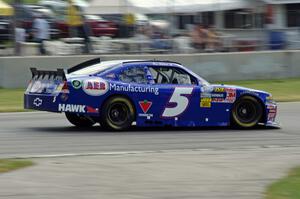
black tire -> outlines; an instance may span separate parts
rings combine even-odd
[[[93,119],[89,117],[78,114],[72,113],[66,113],[68,112],[65,113],[66,117],[70,123],[78,127],[90,127],[94,125],[95,123]]]
[[[121,96],[117,96],[109,99],[104,103],[101,110],[100,123],[101,126],[109,130],[117,130],[119,131],[128,129],[132,124],[135,118],[135,111],[134,107],[130,101],[128,99]]]
[[[234,125],[243,128],[251,128],[257,125],[261,119],[263,115],[263,108],[261,104],[255,97],[249,96],[243,96],[235,102],[235,103],[232,110],[232,121]]]

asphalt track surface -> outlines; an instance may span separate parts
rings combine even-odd
[[[279,106],[279,114],[278,121],[282,124],[282,129],[272,129],[260,128],[248,130],[240,130],[228,128],[166,129],[144,128],[134,128],[126,132],[107,132],[97,126],[86,129],[79,129],[72,126],[65,118],[63,114],[58,114],[41,112],[35,113],[6,113],[0,114],[0,158],[23,157],[36,157],[61,156],[107,154],[131,153],[172,150],[208,150],[212,149],[217,150],[232,150],[248,148],[289,147],[297,147],[300,143],[300,103],[281,103]]]
[[[35,162],[35,166],[0,175],[0,199],[36,199],[45,198],[50,199],[65,198],[80,199],[84,198],[93,199],[103,198],[108,199],[150,199],[154,198],[163,199],[197,199],[201,198],[210,199],[262,199],[266,186],[284,175],[290,168],[300,165],[300,103],[281,103],[279,107],[279,120],[282,125],[282,129],[272,129],[260,128],[249,130],[236,130],[228,128],[169,129],[132,129],[126,132],[106,132],[98,126],[87,129],[78,129],[70,125],[62,114],[40,113],[20,113],[0,114],[0,158],[21,157],[29,157]]]

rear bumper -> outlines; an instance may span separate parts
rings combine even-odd
[[[29,109],[43,111],[55,112],[59,112],[58,109],[57,96],[52,95],[30,94],[24,94],[24,107],[25,109]]]
[[[69,98],[70,96],[64,93],[60,93],[59,95],[55,95],[35,94],[29,94],[25,93],[24,96],[24,108],[27,109],[42,111],[45,111],[58,113],[67,112],[96,117],[100,116],[99,115],[99,108],[95,108],[91,106],[82,104],[72,103]]]

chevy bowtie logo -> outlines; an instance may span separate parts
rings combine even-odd
[[[33,102],[33,104],[37,107],[41,106],[43,101],[41,101],[43,100],[39,98],[35,98]]]

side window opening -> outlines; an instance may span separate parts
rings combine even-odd
[[[156,84],[173,84],[192,85],[197,84],[197,80],[192,76],[186,72],[182,70],[176,68],[160,67],[149,67],[149,71],[150,71]]]
[[[148,82],[146,76],[146,72],[144,68],[140,67],[130,67],[121,72],[118,76],[120,81],[124,82],[125,83],[130,83],[147,84]]]
[[[172,74],[172,70],[168,68],[156,68],[150,67],[149,70],[152,75],[153,79],[156,84],[170,84],[170,78]]]

